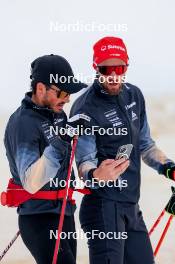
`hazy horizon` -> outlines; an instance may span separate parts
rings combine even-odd
[[[58,54],[63,56],[68,59],[73,68],[75,75],[94,76],[94,71],[92,67],[93,45],[98,39],[108,35],[118,36],[124,39],[127,47],[130,60],[130,65],[128,71],[128,82],[135,84],[140,87],[145,95],[169,94],[174,93],[175,88],[174,69],[174,60],[175,56],[174,49],[175,44],[174,29],[174,15],[175,3],[173,0],[169,0],[167,4],[164,0],[146,1],[119,1],[111,0],[109,5],[93,1],[83,2],[79,0],[75,2],[70,2],[66,0],[60,4],[57,0],[49,1],[34,0],[26,1],[16,0],[12,1],[8,0],[3,2],[0,12],[0,19],[2,28],[1,33],[1,64],[0,87],[3,98],[0,104],[0,109],[14,110],[20,104],[25,92],[30,88],[30,63],[37,57],[46,54]]]

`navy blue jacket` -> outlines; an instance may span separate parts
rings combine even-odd
[[[71,111],[71,115],[74,115],[78,113],[85,113],[91,117],[93,126],[106,129],[109,128],[118,128],[118,135],[100,135],[100,133],[96,132],[92,135],[85,135],[79,138],[76,156],[76,160],[80,175],[85,180],[91,180],[88,173],[90,169],[95,168],[105,159],[114,159],[116,155],[118,148],[123,145],[132,143],[134,147],[130,157],[130,165],[121,178],[123,180],[127,180],[127,187],[118,188],[116,184],[111,188],[107,186],[103,187],[94,186],[92,189],[92,195],[122,202],[126,202],[137,203],[140,196],[140,191],[141,177],[140,173],[141,161],[141,155],[146,164],[159,171],[160,165],[169,161],[169,160],[162,151],[158,149],[155,143],[151,138],[149,126],[147,121],[144,98],[139,88],[129,83],[123,84],[121,92],[117,96],[108,94],[99,83],[96,79],[92,86],[82,95],[75,101]]]
[[[65,127],[67,119],[66,115],[63,111],[58,114],[47,108],[40,107],[33,103],[31,99],[31,92],[28,92],[22,102],[21,106],[11,115],[6,128],[4,141],[6,150],[6,154],[9,162],[10,170],[16,184],[22,185],[24,189],[31,193],[34,193],[39,190],[51,190],[61,189],[63,185],[59,186],[60,180],[66,180],[71,149],[71,145],[53,134],[51,137],[49,131],[49,126],[57,127]],[[20,214],[34,214],[50,212],[56,213],[60,213],[61,201],[31,200],[19,205],[18,212]],[[75,206],[73,206],[68,202],[66,210],[66,214],[69,215],[73,214],[75,210]],[[72,179],[74,179],[74,175],[72,173]]]

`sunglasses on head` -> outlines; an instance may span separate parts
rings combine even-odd
[[[120,75],[124,74],[127,70],[127,67],[130,65],[117,65],[115,66],[98,66],[98,71],[103,75],[111,75],[112,72],[114,72],[118,75]]]
[[[64,98],[68,96],[70,96],[70,94],[62,90],[59,90],[54,88],[50,86],[47,86],[47,90],[49,90],[50,89],[55,91],[57,96],[57,98],[63,99]]]

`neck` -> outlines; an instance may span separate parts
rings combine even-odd
[[[31,99],[34,104],[35,102],[35,104],[40,106],[44,106],[43,102],[42,101],[36,94],[32,94],[32,95]]]

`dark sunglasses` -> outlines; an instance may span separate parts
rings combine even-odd
[[[121,75],[123,74],[127,71],[127,67],[130,65],[118,65],[114,66],[98,66],[98,68],[99,72],[103,75],[112,75],[110,74],[114,71],[117,75]]]
[[[68,96],[70,96],[70,94],[62,90],[59,90],[54,88],[50,86],[46,86],[48,91],[50,89],[55,91],[57,96],[57,98],[63,99],[64,98]]]

